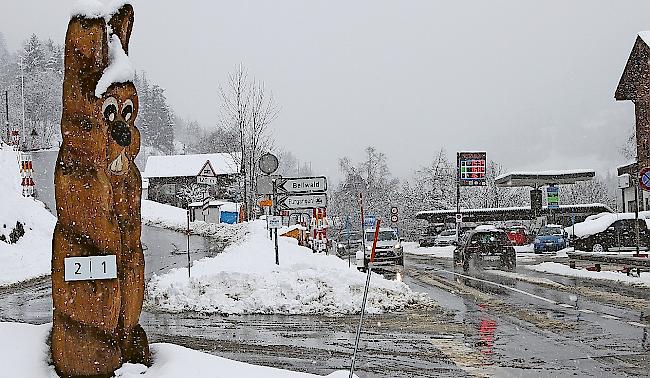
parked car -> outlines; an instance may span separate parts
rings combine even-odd
[[[511,241],[513,245],[520,246],[526,245],[530,243],[530,236],[528,231],[525,226],[512,226],[507,228],[506,232],[509,240]]]
[[[464,234],[454,252],[454,265],[462,265],[464,271],[469,270],[470,264],[480,268],[487,267],[498,267],[513,271],[516,266],[516,253],[505,231],[495,228],[482,227]]]
[[[338,239],[336,252],[337,256],[347,259],[349,255],[355,256],[356,251],[362,248],[362,236],[361,232],[357,231],[349,231],[347,232],[341,232]]]
[[[443,230],[435,239],[434,244],[436,246],[442,246],[457,245],[458,240],[457,237],[456,230],[454,229]]]
[[[433,223],[428,226],[419,239],[419,247],[427,247],[434,246],[434,243],[437,236],[443,231],[445,227],[444,223]]]
[[[541,227],[534,240],[534,253],[542,253],[546,251],[558,251],[567,247],[567,242],[568,236],[562,225],[554,225],[551,224]]]
[[[598,218],[592,221],[586,221],[581,223],[593,222],[593,226],[588,224],[584,227],[580,224],[576,224],[576,229],[591,229],[590,232],[581,232],[573,242],[576,250],[599,252],[612,251],[632,251],[636,249],[636,219],[618,219],[617,214],[609,214],[608,216]],[[639,248],[646,251],[650,245],[650,233],[645,219],[638,219],[639,231]]]
[[[380,228],[378,234],[373,267],[383,266],[404,265],[403,248],[397,231],[391,228]],[[359,251],[356,255],[357,265],[357,269],[364,271],[368,268],[371,256],[375,230],[374,228],[368,228],[364,232],[366,248],[364,252]]]

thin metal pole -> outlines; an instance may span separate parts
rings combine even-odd
[[[22,145],[26,139],[25,132],[25,112],[24,91],[24,69],[23,58],[21,55],[21,86],[22,108],[22,128],[20,140],[23,143],[19,142],[21,146],[23,146]]]
[[[274,216],[277,216],[277,186],[276,179],[272,179],[273,187],[273,194],[272,207],[273,211],[272,212]],[[279,265],[279,259],[278,240],[277,227],[273,230],[275,242],[274,240],[275,252],[275,261],[276,265]]]
[[[381,220],[382,219],[377,219],[375,231],[373,244],[371,254],[370,263],[368,266],[367,277],[364,292],[361,311],[360,318],[356,334],[355,341],[354,349],[349,376],[349,378],[353,377],[358,346],[360,340],[360,336],[365,310],[365,308],[371,275],[372,267],[374,260],[375,251]],[[365,255],[365,249],[364,252]]]
[[[187,213],[187,258],[188,278],[192,277],[191,276],[191,270],[190,249],[190,211],[188,208]]]
[[[11,144],[10,142],[11,138],[10,133],[9,111],[8,102],[8,91],[5,91],[5,95],[6,115],[6,123],[5,121],[6,126],[6,130],[7,140],[6,139],[7,144]]]
[[[363,252],[365,255],[365,236],[364,213],[363,198],[363,194],[361,191],[359,194],[360,205],[361,217],[361,225],[362,245]]]

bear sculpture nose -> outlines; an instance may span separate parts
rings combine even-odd
[[[131,143],[131,134],[128,124],[123,122],[119,121],[112,124],[111,130],[111,136],[114,141],[119,145],[123,147],[128,147]]]

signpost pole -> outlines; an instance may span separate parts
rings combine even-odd
[[[272,180],[273,186],[273,197],[272,212],[274,216],[277,216],[277,181],[278,180],[274,179]],[[274,240],[275,248],[275,261],[276,265],[279,265],[278,239],[277,228],[273,229],[274,236],[275,242]]]
[[[364,214],[363,199],[363,195],[360,191],[359,196],[360,205],[361,217],[361,226],[362,246],[362,250],[365,254],[365,230],[364,219],[365,221]]]
[[[191,273],[190,268],[191,270],[190,250],[190,211],[188,208],[187,213],[187,231],[186,229],[187,237],[187,260],[188,278],[192,277],[191,276]]]
[[[359,323],[356,334],[353,356],[352,358],[350,371],[349,378],[353,377],[356,358],[357,351],[360,338],[360,334],[363,322],[365,308],[369,286],[371,276],[372,266],[374,262],[375,251],[380,227],[381,219],[377,219],[374,235],[373,244],[370,258],[370,262],[368,265],[367,277],[363,297]],[[365,254],[365,247],[364,252]]]
[[[10,141],[11,140],[10,133],[9,111],[8,102],[8,91],[5,91],[5,95],[6,115],[6,129],[7,141],[6,139],[7,144],[11,144]]]

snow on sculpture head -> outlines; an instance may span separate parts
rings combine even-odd
[[[65,67],[62,126],[63,145],[72,148],[88,163],[105,169],[107,174],[114,177],[124,176],[131,169],[132,163],[140,148],[140,134],[134,124],[138,109],[138,96],[133,83],[135,72],[128,58],[129,41],[133,23],[133,7],[126,1],[114,2],[107,6],[92,0],[86,0],[75,3],[66,38]]]

